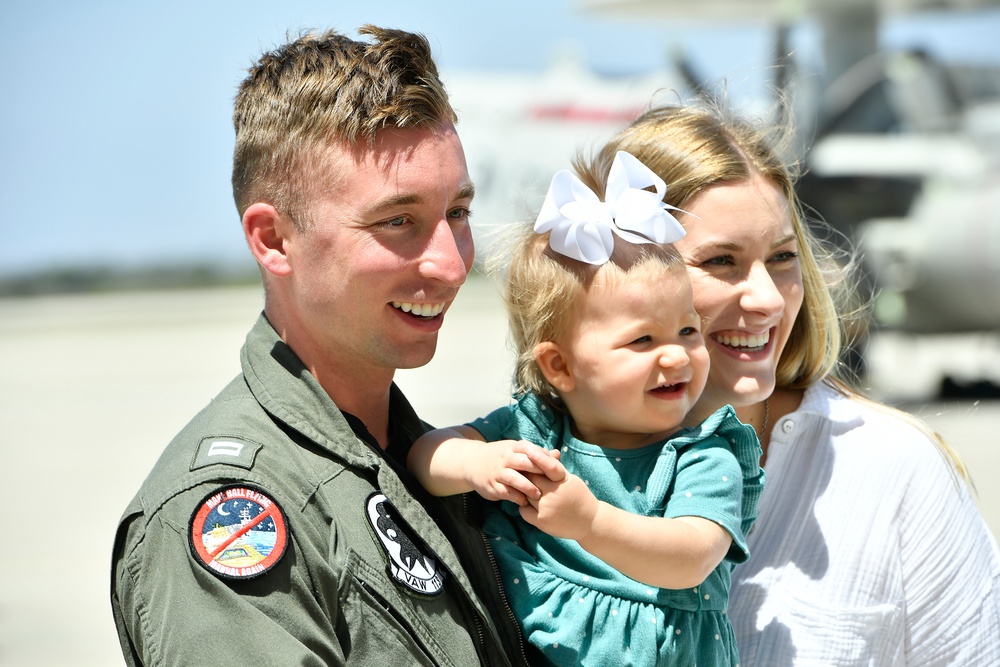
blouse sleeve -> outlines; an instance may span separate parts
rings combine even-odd
[[[1000,665],[1000,555],[995,541],[977,508],[966,484],[955,476],[939,451],[921,434],[916,434],[920,440],[911,449],[913,457],[905,469],[911,477],[900,509],[899,527],[907,633],[907,665]]]

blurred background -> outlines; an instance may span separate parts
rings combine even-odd
[[[979,502],[995,535],[1000,533],[1000,493],[989,486],[988,474],[1000,468],[1000,401],[1000,2],[981,0],[593,0],[495,3],[286,1],[19,3],[0,0],[0,53],[7,82],[0,107],[0,381],[0,502],[11,511],[0,561],[0,665],[122,665],[108,603],[110,552],[116,520],[169,438],[239,370],[238,349],[262,305],[258,276],[243,241],[229,186],[232,97],[253,59],[304,29],[328,27],[351,33],[364,22],[422,32],[428,37],[460,117],[459,130],[478,192],[473,217],[478,246],[485,251],[497,225],[532,218],[551,176],[579,150],[589,151],[654,102],[718,95],[752,116],[793,126],[787,157],[801,165],[800,195],[815,215],[837,231],[830,240],[862,250],[863,297],[874,305],[848,360],[875,395],[925,418],[956,445],[979,484]],[[491,284],[474,276],[450,312],[435,360],[425,368],[401,373],[399,381],[425,419],[440,424],[466,420],[506,400],[509,384],[503,313]]]

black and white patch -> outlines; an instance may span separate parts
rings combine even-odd
[[[375,534],[386,551],[388,558],[387,568],[393,579],[415,592],[425,595],[437,595],[443,589],[445,574],[434,557],[429,554],[425,545],[407,532],[411,530],[399,519],[395,509],[388,501],[385,495],[377,492],[368,497],[366,509],[367,515]]]

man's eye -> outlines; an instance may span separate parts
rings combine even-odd
[[[448,212],[448,218],[455,220],[459,220],[463,219],[470,218],[472,214],[468,208],[461,207],[452,210]]]
[[[406,218],[402,216],[390,219],[385,221],[381,224],[386,227],[400,227],[406,224]]]

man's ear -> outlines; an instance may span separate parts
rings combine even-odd
[[[552,341],[545,341],[536,345],[533,352],[536,363],[547,381],[560,393],[570,392],[575,386],[575,379],[572,374],[567,358],[558,344]]]
[[[291,274],[291,265],[288,257],[286,244],[289,236],[294,230],[292,221],[281,214],[270,204],[258,202],[247,208],[243,215],[242,222],[244,233],[251,251],[257,261],[267,272],[280,278]]]

